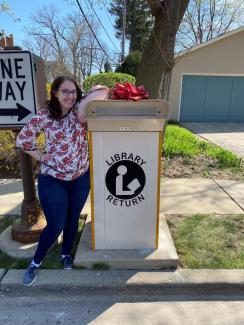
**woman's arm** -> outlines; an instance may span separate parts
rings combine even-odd
[[[41,161],[42,153],[38,150],[29,151],[25,150],[24,152],[28,154],[35,159],[39,161]]]
[[[35,159],[40,161],[42,158],[41,159],[42,154],[39,150],[36,141],[37,136],[40,134],[43,129],[46,115],[46,110],[40,110],[20,131],[16,139],[16,147],[21,150],[33,157]]]
[[[86,122],[86,118],[85,109],[86,105],[91,101],[96,100],[106,100],[108,96],[109,90],[109,88],[105,86],[98,85],[93,87],[92,86],[91,92],[84,98],[86,99],[81,100],[79,104],[78,105],[78,120],[82,123]]]
[[[24,152],[28,154],[32,157],[38,161],[45,163],[48,162],[51,157],[51,154],[45,153],[40,152],[39,150],[35,150],[31,151],[24,150]]]

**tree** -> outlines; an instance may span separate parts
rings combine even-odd
[[[142,55],[140,51],[132,51],[134,52],[130,52],[126,57],[124,61],[121,65],[116,68],[116,72],[119,72],[129,74],[133,76],[135,76],[137,75],[138,67],[141,61]]]
[[[238,26],[243,25],[244,19],[244,5],[243,0],[191,0],[184,16],[177,35],[177,51],[181,51],[200,44],[221,35]]]
[[[15,15],[11,8],[8,4],[7,1],[3,1],[5,0],[1,1],[0,2],[0,14],[2,13],[6,13],[11,16],[14,17],[15,17]]]
[[[150,9],[147,4],[145,0],[126,0],[126,34],[126,38],[130,40],[129,52],[137,50],[141,51],[145,45],[146,41],[148,40],[153,23],[153,19],[150,13]],[[115,21],[116,37],[120,39],[122,35],[123,23],[123,12],[124,0],[115,0],[111,2],[109,12],[115,16]]]
[[[143,84],[150,94],[150,98],[163,98],[167,99],[169,95],[169,90],[171,74],[174,63],[174,54],[176,35],[177,32],[189,2],[189,0],[166,0],[162,1],[158,0],[147,0],[150,7],[151,13],[154,17],[154,26],[149,39],[144,49],[141,62],[136,79],[138,85]]]
[[[11,17],[16,21],[20,21],[20,19],[16,17],[16,16],[12,9],[9,5],[7,1],[3,0],[1,1],[0,2],[0,16],[3,13],[5,13]],[[0,28],[2,28],[1,25]]]
[[[113,70],[111,65],[107,59],[104,65],[104,72],[106,73],[114,71]]]
[[[40,45],[45,46],[41,48],[44,54],[51,53],[48,58],[49,61],[54,61],[51,68],[57,70],[57,74],[70,72],[79,84],[87,76],[91,74],[93,67],[103,66],[104,62],[104,58],[101,54],[101,50],[97,46],[96,41],[85,21],[81,16],[80,12],[76,12],[60,17],[57,7],[49,5],[35,11],[32,17],[33,28],[28,30],[28,35],[35,41],[34,44],[37,45],[37,50],[40,51]],[[98,32],[98,27],[91,21],[90,23],[93,27],[94,30]]]
[[[24,48],[28,49],[33,53],[40,57],[46,62],[52,57],[52,51],[50,47],[46,41],[45,43],[45,40],[37,35],[35,37],[31,38],[29,38],[23,41]]]

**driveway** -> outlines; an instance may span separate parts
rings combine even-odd
[[[239,157],[244,158],[244,123],[228,123],[206,122],[201,123],[197,122],[194,123],[190,122],[185,122],[180,125],[190,130],[199,136],[213,143],[233,152]]]

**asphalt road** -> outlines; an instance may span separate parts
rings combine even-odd
[[[244,325],[244,296],[240,297],[211,297],[210,301],[208,297],[195,297],[171,296],[167,297],[161,296],[115,296],[111,295],[105,296],[98,295],[80,296],[70,296],[31,296],[33,297],[21,296],[16,297],[4,296],[0,297],[0,324],[3,325],[34,325],[63,324],[67,325],[96,324],[112,325],[117,324],[149,325],[153,324],[172,325],[178,324],[183,325],[226,325]]]

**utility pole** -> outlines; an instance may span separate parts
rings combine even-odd
[[[122,47],[121,45],[122,49],[121,58],[121,64],[124,61],[125,57],[125,40],[126,24],[126,1],[128,0],[124,0],[123,15],[123,23],[122,38]]]

